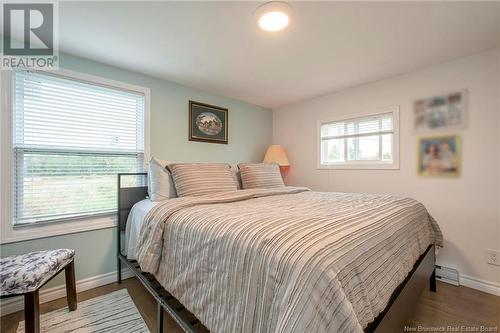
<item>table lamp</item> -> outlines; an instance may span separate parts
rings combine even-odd
[[[279,164],[281,173],[284,178],[288,172],[290,167],[290,163],[286,153],[284,149],[281,145],[271,145],[267,150],[263,162],[266,163],[275,163]]]

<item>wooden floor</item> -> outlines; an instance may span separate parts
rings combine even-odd
[[[412,320],[408,325],[415,327],[444,327],[444,332],[452,332],[451,327],[461,326],[468,327],[498,327],[495,332],[500,331],[500,297],[495,296],[464,287],[457,287],[438,282],[438,293],[425,291],[422,295]],[[83,292],[78,294],[78,300],[82,301],[115,291],[123,288],[127,289],[152,333],[155,332],[156,312],[156,304],[153,298],[134,277],[123,281],[122,285],[111,284]],[[19,322],[23,320],[23,311],[1,317],[0,323],[0,333],[15,333]],[[42,313],[51,311],[67,306],[64,298],[42,304],[41,309]],[[172,333],[180,333],[183,331],[165,314],[165,332]]]

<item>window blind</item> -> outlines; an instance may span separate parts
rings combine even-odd
[[[116,174],[122,172],[139,172],[143,171],[144,147],[144,95],[139,93],[50,74],[24,71],[15,71],[13,77],[13,141],[14,165],[13,218],[16,225],[73,218],[112,212],[116,210]]]
[[[382,114],[339,121],[325,123],[321,124],[320,130],[321,142],[321,164],[338,163],[344,163],[364,161],[379,162],[385,163],[393,161],[393,137],[394,133],[393,118],[393,112]]]
[[[392,113],[388,113],[379,115],[337,122],[333,122],[322,124],[321,129],[321,136],[322,140],[336,139],[343,138],[364,136],[388,134],[393,132],[393,124]]]

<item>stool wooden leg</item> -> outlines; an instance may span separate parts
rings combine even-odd
[[[117,283],[120,284],[121,284],[122,280],[121,269],[121,260],[118,256],[117,258]]]
[[[37,289],[36,291],[24,294],[25,310],[24,309],[25,314],[25,333],[40,333],[40,323],[39,300],[39,292]]]
[[[74,261],[70,261],[72,262],[66,266],[65,271],[66,288],[67,296],[67,300],[69,311],[73,311],[77,309],[77,300],[76,285],[74,267]]]

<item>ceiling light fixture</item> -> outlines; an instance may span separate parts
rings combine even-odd
[[[271,1],[264,4],[257,8],[256,13],[256,18],[258,26],[262,29],[266,31],[273,32],[279,31],[285,29],[289,25],[291,16],[291,8],[289,4],[285,2],[281,1]]]

